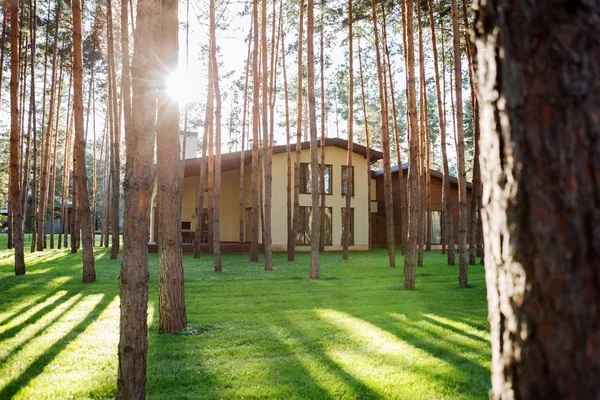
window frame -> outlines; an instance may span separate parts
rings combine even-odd
[[[307,189],[307,183],[310,182],[311,172],[311,162],[307,162],[300,163],[299,179],[299,194],[312,194],[312,189]],[[325,188],[325,195],[329,196],[333,195],[333,164],[324,164],[327,172],[329,168],[329,184]],[[320,172],[318,178],[320,180]],[[319,162],[319,169],[321,165]],[[321,195],[321,193],[318,194]]]
[[[347,179],[347,171],[346,174],[346,180],[344,177],[344,170],[348,171],[347,170],[348,166],[346,165],[342,165],[341,168],[341,193],[342,197],[346,197],[345,189],[344,188],[344,184]],[[354,165],[352,165],[352,192],[351,197],[354,197],[356,192],[355,189],[356,187],[355,182],[356,170]]]
[[[299,219],[297,227],[297,231],[295,235],[295,244],[298,246],[308,246],[311,244],[310,237],[310,215],[312,212],[312,206],[299,206]],[[326,224],[329,223],[328,239],[325,243],[325,246],[332,246],[333,232],[333,207],[326,207],[325,222]],[[329,220],[327,217],[327,212],[329,212]],[[310,214],[306,214],[310,209]],[[327,235],[327,228],[326,233]]]

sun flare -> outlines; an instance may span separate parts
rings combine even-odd
[[[187,71],[178,68],[172,75],[168,77],[166,82],[168,95],[181,105],[184,105],[189,103],[195,98],[198,85],[197,77]]]

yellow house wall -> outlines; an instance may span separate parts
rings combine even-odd
[[[239,240],[239,208],[238,204],[239,182],[239,171],[228,171],[223,173],[222,178],[221,207],[221,241],[235,241]],[[182,232],[194,232],[196,228],[197,218],[196,211],[197,186],[198,176],[184,177],[182,202],[181,221],[187,221],[191,222],[191,229],[187,230],[182,230]],[[155,230],[155,215],[154,211],[157,204],[157,186],[155,180],[153,189],[152,200],[151,225],[150,237],[152,242],[156,242],[157,239],[154,234]],[[205,192],[204,207],[208,208],[208,196]]]
[[[273,251],[283,251],[287,249],[287,227],[286,223],[287,213],[287,195],[286,191],[287,181],[287,157],[285,153],[273,155],[273,205],[272,216],[273,222],[272,229]],[[345,206],[345,198],[341,193],[341,167],[347,163],[347,151],[336,147],[330,146],[325,148],[325,164],[333,165],[332,180],[332,195],[326,195],[326,207],[332,207],[332,246],[326,246],[327,250],[341,250],[342,223],[341,208]],[[368,227],[367,180],[367,166],[366,159],[361,155],[354,153],[353,162],[355,174],[355,195],[351,200],[351,206],[354,210],[355,227],[354,232],[354,245],[349,248],[356,250],[368,249]],[[300,206],[312,206],[311,194],[300,194],[299,199]],[[301,156],[301,162],[306,163],[310,162],[310,150],[303,150]],[[298,250],[308,250],[309,246],[297,246]],[[294,176],[292,176],[292,186],[294,183]],[[319,162],[320,160],[320,148],[319,150]]]
[[[287,157],[285,153],[273,154],[272,228],[273,251],[287,251]],[[349,248],[355,250],[368,249],[368,232],[367,163],[363,156],[355,153],[353,157],[355,194],[351,200],[351,206],[354,210],[354,245]],[[326,195],[326,207],[332,207],[332,246],[326,246],[326,250],[341,250],[342,223],[341,210],[345,205],[345,198],[341,193],[341,171],[347,160],[347,151],[337,147],[329,146],[325,148],[326,154],[325,163],[333,165],[332,182],[332,195]],[[221,211],[221,241],[239,241],[239,171],[225,171],[222,176]],[[182,221],[192,222],[190,231],[194,231],[196,226],[195,203],[197,195],[197,176],[184,178],[182,210]],[[252,178],[251,165],[246,165],[244,173],[244,209],[252,207]],[[153,192],[151,220],[151,241],[156,241],[154,234],[154,207],[156,207],[156,181]],[[300,194],[299,201],[301,206],[311,206],[311,194]],[[310,162],[310,150],[302,150],[301,162]],[[372,181],[372,201],[376,199],[374,179]],[[307,246],[296,246],[297,250],[306,251],[311,249]],[[261,225],[259,221],[259,242],[262,242]],[[376,203],[371,205],[371,211],[376,212]],[[248,223],[244,210],[244,224]],[[292,164],[295,160],[295,153],[292,153]],[[207,207],[207,196],[205,196],[204,206]],[[294,176],[292,172],[292,188],[294,184]]]

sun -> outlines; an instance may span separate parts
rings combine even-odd
[[[181,106],[187,104],[194,100],[194,99],[197,94],[197,85],[198,81],[196,77],[188,71],[178,68],[175,72],[168,77],[166,82],[167,88],[167,92],[171,98],[178,102]]]

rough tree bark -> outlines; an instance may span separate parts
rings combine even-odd
[[[398,184],[400,192],[400,201],[401,229],[400,246],[403,253],[405,252],[407,231],[408,227],[406,222],[407,220],[407,210],[406,187],[402,170],[402,162],[399,131],[396,106],[395,91],[393,81],[392,68],[387,37],[387,26],[385,8],[382,2],[382,29],[384,49],[387,62],[387,71],[389,83],[392,106],[392,112],[395,146],[399,171],[398,176]]]
[[[243,252],[245,238],[244,237],[244,218],[245,214],[244,201],[244,189],[245,167],[245,148],[246,144],[245,140],[247,132],[247,119],[249,76],[249,71],[251,52],[253,24],[253,19],[251,22],[250,31],[248,37],[248,46],[246,62],[243,108],[243,116],[241,138],[240,167],[239,194],[239,250]]]
[[[454,225],[454,221],[452,209],[451,188],[449,177],[448,159],[447,154],[446,142],[447,136],[445,135],[441,137],[442,143],[442,154],[444,169],[443,194],[444,214],[444,221],[445,243],[447,246],[447,261],[448,265],[455,265],[455,248]],[[445,60],[444,35],[443,25],[441,27],[440,31],[441,39],[442,67],[443,106],[444,122],[444,129],[445,131],[447,126],[446,115],[446,81],[445,77],[446,73]],[[453,121],[452,130],[454,131],[455,125]],[[452,118],[454,122],[454,113],[452,113]]]
[[[7,4],[10,17],[11,37],[10,88],[11,119],[10,138],[10,198],[13,215],[13,230],[15,257],[15,266],[14,264],[15,275],[25,275],[24,247],[22,205],[20,201],[21,192],[19,174],[20,157],[19,148],[20,136],[18,95],[19,89],[19,71],[18,24],[19,4],[18,0],[8,0]]]
[[[262,0],[261,22],[261,45],[262,49],[261,53],[262,59],[262,107],[261,114],[262,122],[263,144],[262,148],[263,152],[264,190],[264,219],[265,221],[263,235],[263,241],[265,270],[272,270],[272,241],[271,230],[272,208],[272,170],[271,172],[272,163],[269,150],[270,146],[268,116],[268,84],[267,61],[267,41],[266,37],[267,27],[267,8],[266,6],[267,0]],[[256,86],[253,90],[259,90]]]
[[[371,6],[377,65],[378,82],[381,114],[381,139],[384,156],[383,165],[384,163],[384,194],[386,226],[386,238],[390,267],[395,269],[395,238],[394,225],[393,206],[390,152],[390,147],[387,110],[385,106],[385,101],[387,94],[386,86],[383,83],[384,75],[379,46],[379,37],[377,25],[377,17],[376,13],[375,0],[371,0]]]
[[[370,136],[365,95],[364,80],[362,64],[362,59],[360,41],[359,42],[358,53],[360,77],[361,92],[363,115],[365,126],[365,131],[367,154],[366,153],[367,167],[367,180],[368,184],[367,189],[368,231],[368,249],[372,250],[372,226],[371,197],[371,172],[370,165],[371,167],[370,148]]]
[[[107,0],[107,35],[108,57],[108,67],[111,78],[112,105],[113,121],[112,127],[111,176],[111,216],[112,214],[111,226],[112,234],[111,259],[117,259],[120,247],[119,228],[120,175],[120,124],[117,89],[116,66],[114,51],[113,18],[112,15],[112,0]]]
[[[458,23],[458,13],[457,0],[452,0],[451,2],[453,33],[453,45],[455,82],[456,104],[456,129],[458,175],[459,197],[459,227],[458,232],[459,238],[459,285],[463,287],[468,287],[467,252],[467,228],[468,218],[466,194],[466,176],[464,146],[464,134],[462,94],[462,74],[460,48],[460,35]]]
[[[287,174],[287,185],[286,189],[287,195],[287,243],[288,255],[289,257],[289,252],[295,241],[295,234],[293,229],[292,192],[292,175],[291,158],[290,135],[290,124],[289,99],[286,64],[285,57],[285,33],[282,28],[281,37],[282,66],[284,82],[285,109],[286,137]]]
[[[158,92],[158,106],[156,135],[157,151],[157,164],[161,167],[156,169],[157,187],[159,272],[159,331],[173,333],[183,330],[187,326],[187,322],[184,293],[184,278],[182,254],[181,220],[182,176],[179,169],[180,161],[179,128],[179,107],[175,99],[170,98],[164,86]],[[160,33],[157,44],[163,80],[177,70],[178,60],[178,0],[161,0]]]
[[[95,282],[96,278],[94,263],[94,244],[93,237],[94,231],[92,225],[88,188],[88,181],[86,167],[86,142],[84,138],[83,99],[83,58],[82,35],[82,9],[81,0],[72,0],[73,28],[73,94],[75,138],[74,154],[74,170],[78,172],[73,176],[78,189],[78,200],[80,217],[80,224],[82,232],[83,283]]]
[[[52,184],[50,194],[51,192],[51,208],[50,206],[51,214],[50,245],[50,249],[54,249],[54,217],[56,190],[56,176],[58,161],[57,156],[58,131],[60,116],[62,95],[63,77],[63,57],[61,57],[59,72],[57,106],[56,124],[54,131],[54,139],[52,163]],[[70,77],[68,91],[69,89],[69,94],[67,106],[68,111],[70,108],[70,93],[72,74],[71,72]]]
[[[215,272],[222,272],[222,265],[220,245],[220,225],[221,179],[221,93],[219,84],[218,63],[217,56],[215,16],[215,0],[210,0],[210,38],[211,36],[210,47],[211,61],[213,65],[212,72],[212,82],[215,94],[215,152],[214,175],[213,220],[213,244],[214,266]]]
[[[326,114],[325,105],[325,70],[324,66],[325,62],[324,43],[324,1],[321,1],[320,18],[320,61],[319,59],[320,69],[321,109],[320,118],[321,140],[321,153],[320,184],[319,188],[321,204],[320,205],[320,239],[319,252],[325,252],[325,222],[326,204],[325,181],[325,162],[326,158],[325,145]]]
[[[49,105],[47,127],[45,133],[42,133],[43,141],[41,160],[40,188],[38,200],[38,205],[36,226],[37,230],[36,239],[36,251],[43,251],[44,247],[45,233],[45,220],[47,209],[48,187],[49,180],[48,178],[50,143],[50,137],[52,128],[54,100],[56,81],[56,63],[59,39],[58,34],[60,18],[60,1],[57,2],[55,18],[55,31],[52,64],[52,73]]]
[[[348,249],[350,236],[351,202],[353,191],[352,185],[353,171],[352,163],[353,145],[354,106],[354,82],[353,59],[353,25],[352,0],[348,0],[348,41],[349,61],[348,78],[349,82],[348,95],[348,124],[347,128],[348,136],[347,159],[347,182],[345,200],[345,213],[343,222],[342,239],[342,260],[348,260]]]
[[[448,160],[446,150],[446,122],[444,110],[442,103],[442,91],[440,87],[440,77],[438,63],[438,57],[435,30],[435,24],[433,10],[432,0],[428,0],[429,19],[432,37],[432,43],[436,89],[436,96],[438,112],[442,158],[443,172],[442,185],[443,189],[442,198],[442,213],[444,214],[442,223],[445,234],[448,229],[447,224],[447,220],[452,221],[452,215],[449,196],[450,190],[449,173]],[[442,252],[444,252],[446,241],[442,240]],[[453,251],[453,245],[448,252],[448,259],[450,262],[450,252]],[[455,258],[452,254],[452,260]],[[452,229],[452,224],[449,228]],[[445,238],[444,234],[441,235]]]
[[[194,258],[199,259],[200,255],[202,240],[202,224],[204,213],[204,201],[205,185],[207,185],[207,178],[208,162],[207,157],[208,137],[209,133],[212,129],[212,122],[214,95],[213,86],[209,79],[207,91],[207,101],[205,109],[205,120],[203,136],[202,153],[200,168],[200,173],[197,185],[197,199],[196,206],[197,210],[195,231],[194,240]],[[212,77],[212,63],[208,62],[208,77]]]
[[[475,20],[478,60],[477,86],[481,109],[481,172],[484,188],[482,217],[485,237],[486,275],[492,348],[492,382],[491,399],[600,399],[600,358],[597,353],[600,346],[600,284],[598,272],[599,247],[600,151],[598,139],[598,111],[600,107],[600,83],[597,78],[600,73],[600,24],[600,5],[596,2],[514,2],[507,8],[502,1],[479,0]]]
[[[404,3],[404,10],[406,21],[404,29],[406,33],[406,54],[408,70],[407,74],[408,88],[407,92],[408,102],[409,142],[408,193],[409,191],[408,202],[409,213],[407,243],[407,249],[405,253],[404,266],[405,278],[404,287],[412,290],[415,286],[416,262],[416,251],[418,228],[418,194],[417,179],[418,167],[417,163],[418,147],[418,128],[416,98],[414,42],[413,23],[413,4],[410,0]]]
[[[252,210],[251,233],[251,249],[250,260],[254,262],[258,261],[259,216],[259,159],[258,151],[259,133],[259,96],[260,78],[258,64],[259,57],[258,6],[258,0],[253,0],[253,23],[255,28],[253,34],[253,42],[252,70],[253,82],[253,111],[252,130],[253,134],[252,153]]]
[[[308,0],[307,5],[307,69],[308,103],[310,126],[311,173],[311,192],[312,206],[311,229],[311,248],[310,279],[319,279],[319,248],[320,226],[320,220],[318,212],[319,206],[318,179],[317,171],[319,166],[318,162],[316,109],[315,98],[314,67],[315,62],[314,57],[314,0]]]
[[[303,65],[302,61],[303,55],[303,42],[304,20],[304,0],[300,0],[299,22],[298,45],[298,66],[297,70],[298,88],[297,102],[296,145],[296,156],[294,174],[294,212],[292,230],[293,240],[291,240],[291,245],[288,249],[288,261],[294,261],[295,255],[295,245],[300,215],[299,196],[301,148],[302,132],[303,86]]]
[[[120,338],[118,348],[119,361],[116,399],[145,398],[145,393],[147,350],[148,345],[147,336],[148,268],[148,249],[149,225],[153,179],[153,158],[156,105],[156,84],[153,71],[158,61],[156,57],[156,38],[160,12],[159,4],[148,0],[138,0],[137,11],[137,19],[132,66],[132,120],[131,131],[126,134],[126,169],[124,183],[124,241],[120,277]]]

